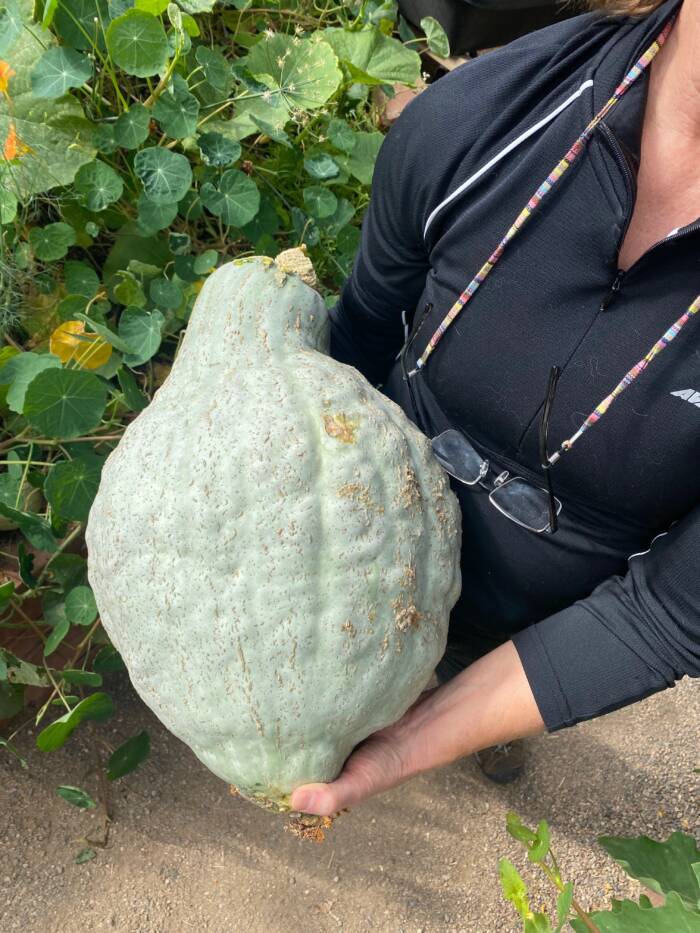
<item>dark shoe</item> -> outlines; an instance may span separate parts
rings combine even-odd
[[[525,759],[523,739],[486,748],[474,754],[474,758],[485,776],[490,780],[500,784],[504,784],[512,782],[523,772]]]

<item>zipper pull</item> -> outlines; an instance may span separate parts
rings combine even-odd
[[[625,270],[618,269],[616,276],[612,283],[608,292],[601,303],[599,310],[602,312],[607,310],[616,294],[620,289],[622,280],[625,274]]]

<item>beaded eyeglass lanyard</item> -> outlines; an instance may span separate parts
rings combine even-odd
[[[568,151],[537,189],[499,244],[445,316],[415,364],[415,368],[406,373],[409,379],[423,370],[429,358],[449,327],[494,267],[508,244],[520,231],[547,195],[584,149],[596,127],[650,63],[668,38],[678,16],[677,12],[668,22],[652,44],[630,70],[616,89],[613,95],[589,123]],[[617,397],[634,381],[680,332],[690,319],[700,311],[700,293],[686,311],[663,335],[652,347],[642,360],[630,369],[609,395],[601,401],[571,437],[561,443],[560,449],[548,457],[550,464],[556,463],[562,452],[569,450],[588,428],[600,420]]]

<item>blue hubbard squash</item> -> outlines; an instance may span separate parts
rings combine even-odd
[[[188,745],[208,768],[248,798],[270,809],[289,810],[289,794],[302,783],[334,780],[354,746],[371,733],[397,720],[426,686],[445,646],[449,613],[459,594],[460,515],[457,502],[425,436],[356,370],[329,357],[329,318],[304,252],[293,249],[273,261],[263,256],[227,262],[208,277],[198,297],[173,368],[148,407],[132,421],[106,463],[86,528],[89,576],[105,629],[123,657],[135,689],[166,727]]]

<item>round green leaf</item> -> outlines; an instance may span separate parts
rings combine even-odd
[[[86,521],[93,501],[98,489],[104,459],[100,457],[86,455],[69,461],[60,461],[52,467],[45,481],[43,490],[45,496],[55,513],[65,520]]]
[[[160,124],[165,134],[172,138],[179,139],[193,135],[196,131],[199,108],[199,103],[196,97],[190,93],[186,82],[181,76],[176,74],[170,86],[158,99],[153,108],[153,114]]]
[[[75,244],[76,236],[74,229],[66,223],[59,222],[49,224],[44,227],[34,227],[29,232],[29,242],[37,259],[48,262],[62,258],[67,252],[69,247]]]
[[[40,57],[31,75],[32,92],[36,97],[51,98],[57,98],[62,96],[71,88],[77,88],[84,84],[92,75],[92,65],[88,57],[73,49],[59,46],[46,50]]]
[[[205,251],[196,257],[193,264],[194,272],[200,275],[207,275],[215,268],[218,257],[216,250],[211,249]]]
[[[425,34],[429,49],[439,56],[446,58],[450,56],[450,47],[448,37],[443,27],[435,17],[431,16],[425,16],[420,21],[420,27]]]
[[[177,215],[178,207],[177,202],[157,204],[150,200],[143,191],[139,196],[138,203],[138,225],[146,235],[151,235],[169,226]]]
[[[333,158],[324,152],[304,159],[304,167],[308,174],[314,178],[320,180],[325,180],[336,177],[340,172],[340,168]]]
[[[203,163],[210,166],[225,167],[236,161],[241,155],[241,146],[237,141],[229,139],[216,132],[208,132],[200,135],[197,140]]]
[[[98,614],[94,596],[92,590],[87,586],[78,586],[71,590],[67,595],[65,601],[65,611],[66,619],[72,624],[82,626],[89,626],[94,622]]]
[[[351,152],[355,144],[355,133],[348,123],[343,119],[335,117],[329,121],[328,130],[328,138],[335,147],[347,153]]]
[[[64,265],[64,274],[67,292],[71,295],[80,295],[89,298],[95,295],[99,287],[100,282],[97,274],[91,265],[85,262],[75,261],[66,261]]]
[[[321,186],[311,186],[303,190],[303,198],[307,209],[311,215],[319,219],[330,217],[334,214],[337,207],[337,199],[333,192],[328,189]]]
[[[151,147],[138,152],[134,159],[134,170],[144,186],[144,190],[149,199],[156,204],[163,205],[179,201],[188,191],[192,182],[192,171],[189,161],[184,155],[159,147]]]
[[[85,791],[77,787],[68,785],[57,786],[57,794],[65,800],[78,808],[89,809],[95,809],[97,805],[93,798]]]
[[[0,371],[0,384],[9,385],[6,397],[6,401],[10,409],[18,414],[23,412],[25,396],[27,388],[32,381],[39,373],[48,368],[61,368],[61,360],[53,354],[37,354],[29,351],[17,354],[5,362]]]
[[[164,68],[168,54],[168,41],[161,21],[154,16],[139,9],[130,9],[124,14],[111,22],[106,32],[107,49],[113,62],[128,74],[140,77],[148,77],[156,74]]]
[[[232,74],[228,63],[222,53],[205,45],[199,45],[195,52],[196,61],[201,67],[207,82],[217,91],[223,94],[227,93],[232,83]]]
[[[251,221],[258,211],[260,204],[260,195],[256,185],[244,172],[237,170],[229,170],[223,174],[217,188],[209,182],[203,185],[201,191],[201,198],[205,206],[212,213],[220,217],[228,225],[239,227]]]
[[[149,125],[151,116],[149,110],[141,104],[137,103],[131,106],[129,110],[118,117],[113,126],[114,139],[117,145],[125,149],[135,149],[145,141],[149,134]]]
[[[293,108],[310,109],[321,107],[330,98],[340,85],[342,76],[336,56],[328,43],[318,33],[315,39],[299,39],[280,32],[270,37],[266,35],[250,49],[246,62],[249,71],[268,86],[271,96],[266,103],[264,96],[258,98],[255,104],[251,101],[241,101],[239,106],[266,119],[266,106],[282,103],[289,111]]]
[[[119,323],[119,335],[133,348],[134,352],[125,355],[124,362],[131,367],[139,365],[150,359],[159,349],[162,337],[161,331],[165,318],[159,310],[148,311],[133,307],[127,307],[121,315]]]
[[[68,439],[90,431],[99,425],[107,403],[107,389],[103,382],[94,374],[85,371],[50,368],[39,373],[27,387],[24,404],[24,415],[34,427],[51,437]]]
[[[102,211],[111,204],[119,200],[123,192],[123,183],[121,178],[113,168],[105,163],[97,160],[82,166],[76,174],[74,185],[76,191],[87,208],[94,212]]]
[[[135,770],[141,762],[147,758],[150,752],[150,738],[147,732],[143,731],[125,742],[114,751],[107,762],[107,779],[115,780]]]
[[[156,306],[170,310],[174,310],[178,308],[182,302],[183,298],[183,291],[177,283],[166,278],[153,279],[150,284],[149,293],[151,299]]]

